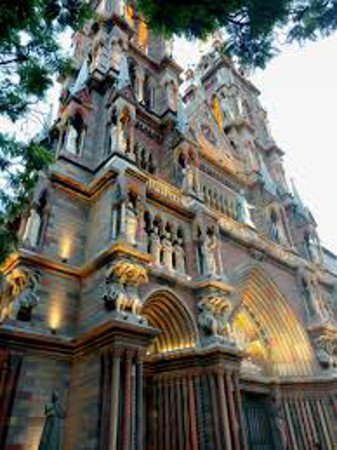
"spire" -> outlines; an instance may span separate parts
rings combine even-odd
[[[129,69],[127,58],[125,54],[123,53],[121,58],[119,74],[117,80],[117,89],[120,90],[127,87],[131,85],[131,83]]]
[[[73,97],[74,96],[85,88],[86,88],[88,79],[89,79],[89,72],[88,61],[87,57],[84,59],[79,72],[75,81],[75,82],[70,89],[70,93]]]

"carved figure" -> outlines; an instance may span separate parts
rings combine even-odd
[[[201,301],[198,304],[198,324],[201,329],[206,336],[218,336],[218,324],[212,310],[207,302]]]
[[[159,228],[156,226],[154,226],[150,236],[150,252],[153,256],[156,264],[160,264],[160,259],[161,243],[159,233]]]
[[[37,211],[35,207],[32,207],[30,211],[23,236],[23,243],[33,248],[34,248],[38,245],[41,227],[42,221],[40,215]]]
[[[172,251],[173,253],[171,238],[171,233],[167,231],[164,234],[163,240],[162,240],[163,260],[164,265],[168,270],[172,270]]]
[[[201,246],[201,250],[203,257],[203,274],[205,275],[216,276],[217,272],[216,251],[217,245],[216,237],[213,235],[209,236],[207,232],[204,239],[204,240]]]
[[[127,203],[126,208],[125,217],[126,215],[126,236],[127,242],[135,246],[137,242],[136,237],[137,239],[137,233],[138,221],[137,212],[136,208],[130,199]]]
[[[183,192],[190,194],[194,191],[194,178],[193,169],[188,163],[182,170],[183,179],[182,182],[182,188]]]
[[[120,144],[120,149],[122,153],[129,153],[130,149],[130,118],[128,114],[125,114],[120,120],[121,125],[120,136],[119,135],[120,139],[119,138]]]
[[[316,351],[316,355],[319,362],[324,368],[330,368],[335,367],[336,363],[334,353],[336,349],[336,338],[332,338],[324,335],[321,335],[314,338],[314,344]]]
[[[250,209],[254,209],[247,201],[244,195],[243,191],[241,191],[237,199],[236,206],[236,217],[238,221],[255,228],[255,226],[251,219]]]
[[[27,270],[15,269],[8,275],[3,277],[1,281],[0,288],[0,323],[4,320],[13,316],[14,311],[15,307],[15,303],[21,293],[27,288],[31,274]]]
[[[68,129],[66,134],[65,147],[64,147],[66,152],[76,155],[78,152],[78,133],[75,127],[71,124],[69,124]]]
[[[62,446],[62,423],[65,416],[64,412],[60,404],[57,394],[53,391],[51,399],[51,402],[47,403],[45,407],[45,421],[43,430],[38,450],[61,450]]]
[[[186,274],[185,252],[182,245],[182,239],[178,238],[174,245],[174,249],[176,261],[176,271],[182,274]]]
[[[17,320],[28,321],[31,319],[31,315],[33,308],[35,308],[39,302],[39,297],[37,293],[37,289],[38,273],[30,273],[28,277],[28,284],[19,294],[16,301],[18,311],[17,316]]]
[[[309,256],[312,262],[316,263],[314,264],[318,264],[320,263],[320,259],[319,244],[317,240],[314,235],[311,232],[307,238],[307,247]]]

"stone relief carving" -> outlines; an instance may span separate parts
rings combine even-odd
[[[3,277],[0,286],[0,323],[9,318],[15,318],[15,312],[18,320],[30,321],[32,310],[38,304],[39,300],[37,292],[38,273],[35,271],[30,271],[27,269],[14,269],[11,273]]]
[[[141,317],[142,303],[138,290],[139,286],[148,282],[147,272],[145,268],[139,264],[125,260],[121,260],[114,262],[107,272],[105,290],[103,295],[103,299],[106,309],[115,312],[118,318],[135,320],[140,323],[145,323],[145,320]]]
[[[230,314],[232,310],[232,306],[228,298],[224,292],[220,291],[214,291],[202,296],[197,306],[198,308],[198,324],[202,337],[202,341],[205,345],[209,345],[217,343],[220,344],[235,344],[232,334],[229,320]]]

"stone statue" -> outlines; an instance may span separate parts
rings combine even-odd
[[[314,338],[314,344],[316,351],[316,355],[318,360],[322,367],[326,368],[330,368],[335,367],[335,362],[334,351],[336,347],[336,343],[331,339],[327,336],[321,335]]]
[[[23,236],[23,243],[31,247],[35,248],[38,244],[39,240],[42,221],[40,214],[37,211],[35,207],[32,207],[30,211]]]
[[[54,391],[52,394],[51,402],[46,404],[45,409],[45,421],[43,430],[38,450],[61,450],[62,446],[62,422],[65,416],[65,415],[59,402],[57,394]]]
[[[238,221],[247,225],[251,227],[255,228],[255,226],[251,219],[250,209],[254,209],[247,201],[244,195],[243,191],[241,191],[237,199],[236,206],[236,217]]]
[[[31,314],[32,310],[36,307],[39,302],[39,297],[37,293],[37,288],[38,274],[35,272],[31,272],[28,276],[28,283],[26,287],[19,294],[16,300],[17,318],[18,320],[27,321],[31,320]]]
[[[270,239],[279,244],[281,243],[281,235],[279,227],[279,224],[277,219],[273,220],[272,218],[271,222],[269,236],[270,234]]]
[[[308,237],[307,242],[309,256],[312,262],[316,264],[319,264],[320,262],[319,245],[317,240],[313,235],[311,232]]]
[[[115,121],[113,119],[110,125],[109,140],[109,149],[110,153],[112,153],[116,150],[117,144],[117,126]]]
[[[121,120],[120,142],[120,149],[122,153],[128,153],[130,149],[130,119],[129,115],[125,115]]]
[[[218,324],[212,310],[207,302],[201,301],[198,304],[198,324],[202,331],[206,336],[218,336]]]
[[[163,256],[163,261],[164,265],[168,270],[172,270],[172,253],[173,251],[171,239],[171,233],[167,231],[166,231],[163,238],[162,242]]]
[[[160,264],[160,260],[161,244],[159,233],[159,228],[156,226],[154,226],[150,237],[150,253],[153,255],[155,263],[159,265]]]
[[[182,239],[178,238],[174,245],[174,249],[176,261],[176,270],[178,273],[185,274],[186,272],[185,252],[182,244]]]
[[[201,249],[203,257],[203,269],[204,275],[215,276],[217,273],[216,251],[217,247],[217,243],[215,235],[210,236],[206,233],[204,240],[201,246]]]
[[[183,175],[182,184],[182,189],[184,193],[190,194],[194,192],[195,192],[194,179],[194,171],[193,167],[189,164],[185,164],[187,165],[182,169],[182,177]]]
[[[124,309],[124,307],[128,302],[127,294],[123,285],[117,281],[113,281],[109,280],[107,283],[104,295],[103,294],[103,299],[105,306],[108,311],[115,311],[119,313]]]
[[[69,124],[66,136],[65,147],[64,147],[66,152],[76,155],[78,152],[78,133],[75,127],[71,124]]]
[[[133,203],[129,200],[126,205],[125,219],[126,221],[126,236],[127,242],[133,245],[136,245],[137,241],[136,239],[137,237],[138,220],[136,207],[135,207]]]

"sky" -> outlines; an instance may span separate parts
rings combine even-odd
[[[318,224],[318,231],[323,244],[337,255],[337,200],[337,159],[337,146],[336,142],[337,118],[337,34],[328,38],[312,43],[308,43],[302,48],[297,45],[282,47],[282,53],[271,61],[265,70],[258,70],[249,77],[261,92],[260,101],[268,113],[273,136],[277,144],[285,153],[284,161],[288,179],[293,178],[304,202],[310,209]],[[195,63],[200,56],[200,50],[197,45],[179,39],[176,43],[175,55],[183,67]]]

